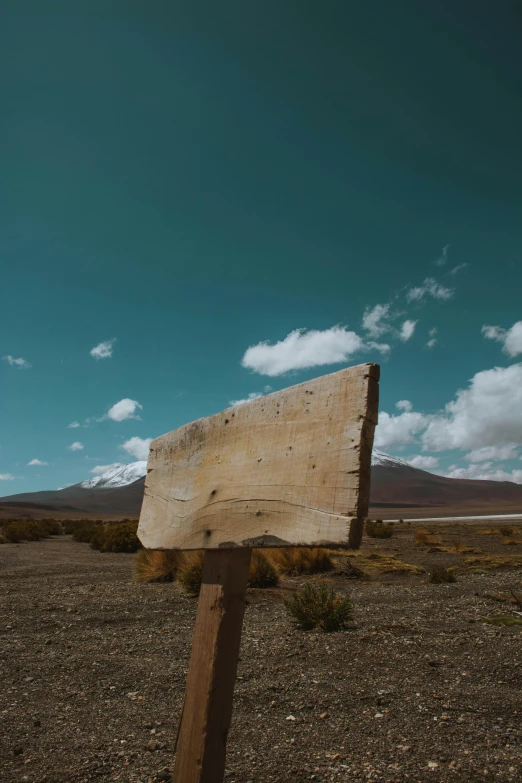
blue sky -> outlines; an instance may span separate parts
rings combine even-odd
[[[508,478],[522,483],[522,264],[522,151],[520,8],[508,2],[375,3],[282,3],[38,2],[22,1],[3,4],[0,43],[4,117],[0,150],[3,178],[0,242],[2,262],[0,360],[0,494],[52,488],[83,480],[100,466],[143,458],[149,439],[240,400],[367,360],[382,363],[379,448],[450,475]]]

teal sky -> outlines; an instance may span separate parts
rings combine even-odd
[[[139,459],[149,439],[245,398],[367,360],[382,364],[380,448],[444,473],[522,480],[522,263],[522,101],[521,6],[511,2],[302,2],[126,2],[5,0],[0,11],[0,78],[2,82],[1,189],[0,491],[2,495],[61,486],[85,479],[95,467]],[[108,357],[95,359],[90,350],[113,339]],[[296,329],[305,330],[279,346]]]

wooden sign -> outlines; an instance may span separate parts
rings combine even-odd
[[[289,546],[344,546],[359,548],[369,501],[371,453],[377,419],[379,367],[368,363],[306,382],[197,421],[152,441],[138,533],[143,546],[154,549],[206,549],[204,567],[172,783],[222,783],[225,769],[226,742],[232,713],[232,702],[252,547]]]
[[[339,371],[226,410],[222,413],[193,422],[154,440],[151,445],[138,535],[145,547],[156,549],[186,549],[282,546],[359,546],[362,534],[362,519],[367,515],[370,481],[370,461],[374,429],[377,419],[379,370],[378,365],[367,364]]]

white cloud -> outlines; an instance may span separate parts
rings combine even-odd
[[[142,405],[136,401],[128,398],[124,398],[112,406],[106,414],[107,418],[118,422],[129,419],[137,419],[141,418],[135,413],[138,409],[142,410]]]
[[[458,391],[454,400],[447,404],[443,412],[431,417],[422,439],[424,450],[441,451],[447,449],[478,449],[489,446],[504,446],[516,443],[522,443],[522,364],[516,364],[505,368],[498,367],[479,372],[470,380],[468,388]]]
[[[113,346],[117,339],[113,338],[113,339],[106,341],[100,343],[91,349],[90,354],[93,358],[97,359],[112,358]]]
[[[67,425],[67,428],[77,428],[81,426],[79,422],[78,421],[74,421]]]
[[[423,414],[410,411],[406,411],[399,415],[391,415],[383,411],[379,413],[379,422],[375,431],[375,446],[378,448],[386,448],[393,445],[403,445],[416,442],[415,436],[425,428],[429,418]]]
[[[438,341],[436,337],[438,331],[436,327],[434,327],[430,329],[428,333],[430,338],[427,342],[425,347],[429,348],[430,349],[434,347],[437,343]]]
[[[468,264],[466,263],[462,263],[452,268],[449,273],[452,275],[455,275],[460,271],[468,266]]]
[[[362,338],[354,332],[340,326],[336,326],[323,331],[299,329],[294,330],[283,340],[272,345],[265,341],[249,347],[245,353],[241,362],[242,366],[259,373],[271,376],[277,376],[292,370],[305,369],[317,366],[345,362],[349,359],[351,355],[361,350],[365,346]]]
[[[13,474],[9,473],[0,473],[0,481],[8,481],[13,480],[16,478]]]
[[[377,338],[386,332],[390,330],[390,325],[384,322],[390,317],[390,305],[388,304],[383,305],[377,304],[372,308],[368,306],[365,310],[362,321],[362,326],[365,331],[367,331],[372,338]]]
[[[8,362],[10,366],[14,366],[20,369],[27,369],[33,366],[28,362],[28,361],[21,357],[19,358],[15,358],[11,355],[6,355],[1,357]]]
[[[414,408],[413,407],[412,403],[408,400],[403,399],[405,400],[399,400],[396,404],[396,408],[400,410],[408,412],[412,410]]]
[[[67,447],[67,448],[72,451],[79,451],[84,449],[84,445],[80,442],[76,441]]]
[[[416,455],[405,460],[413,467],[423,469],[427,469],[434,468],[438,467],[439,459],[432,456]]]
[[[258,392],[253,393],[249,393],[247,398],[236,400],[230,401],[229,404],[231,406],[238,406],[259,398],[263,396],[263,394]]]
[[[448,244],[443,247],[441,255],[435,262],[435,265],[440,266],[442,266],[446,264],[448,258],[449,244]]]
[[[414,333],[417,322],[416,320],[406,320],[402,325],[400,332],[400,339],[404,342],[408,341]]]
[[[28,462],[28,466],[44,466],[48,465],[48,463],[44,461],[40,461],[39,459],[35,458]]]
[[[143,439],[139,437],[135,436],[126,441],[121,447],[137,460],[148,460],[150,443],[152,442],[152,438],[147,438]]]
[[[435,299],[444,301],[449,299],[454,295],[454,290],[446,287],[439,283],[433,278],[426,278],[421,286],[410,288],[407,292],[406,297],[409,302],[420,302],[430,296]]]
[[[504,446],[490,446],[474,449],[464,456],[469,462],[478,463],[492,461],[503,461],[517,458],[518,454],[516,444],[508,444]]]
[[[109,470],[118,468],[123,467],[122,463],[114,463],[106,465],[97,465],[89,472],[95,475],[100,475],[104,473]]]
[[[498,468],[494,467],[492,461],[480,464],[473,464],[466,468],[451,466],[449,470],[445,475],[451,478],[474,479],[479,480],[502,481],[507,481],[522,484],[522,470],[513,470],[509,472],[505,471],[502,467]]]
[[[512,358],[522,353],[522,321],[517,321],[511,328],[507,330],[497,326],[484,325],[481,330],[486,339],[491,339],[503,343],[502,351]]]

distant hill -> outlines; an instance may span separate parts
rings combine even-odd
[[[372,462],[372,478],[370,516],[374,518],[397,518],[483,514],[522,513],[522,485],[506,482],[445,478],[411,466],[403,460],[375,451]],[[0,498],[0,517],[37,517],[74,518],[82,517],[101,518],[138,518],[144,491],[146,462],[137,462],[129,465],[115,465],[101,475],[64,489],[19,494]]]

